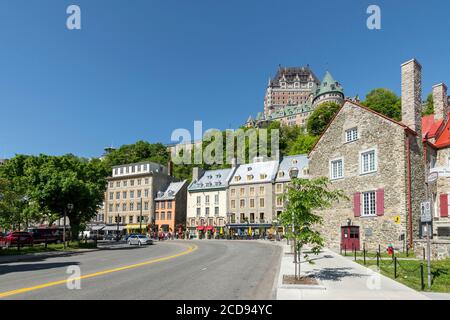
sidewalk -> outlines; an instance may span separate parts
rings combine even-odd
[[[317,256],[310,255],[310,258],[314,260],[314,265],[304,261],[301,263],[302,275],[310,275],[315,277],[319,281],[319,286],[306,286],[308,287],[282,285],[282,279],[284,274],[294,275],[293,254],[288,254],[290,251],[290,246],[284,245],[284,254],[282,258],[278,280],[276,299],[281,300],[429,300],[430,298],[408,287],[393,280],[356,263],[329,250],[325,249]]]

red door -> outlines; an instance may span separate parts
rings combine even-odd
[[[360,249],[360,240],[359,227],[357,226],[344,226],[342,227],[341,228],[341,243],[342,249],[359,251]]]

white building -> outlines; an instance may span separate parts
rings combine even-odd
[[[188,188],[187,203],[187,228],[192,236],[201,237],[206,235],[219,234],[224,233],[224,229],[226,222],[228,210],[227,199],[227,190],[229,181],[236,168],[226,169],[212,170],[204,172],[198,168],[193,168],[193,180]]]

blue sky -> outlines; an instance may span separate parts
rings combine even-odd
[[[8,158],[17,153],[34,154],[44,153],[56,155],[70,153],[82,156],[100,156],[105,146],[132,143],[141,139],[153,142],[169,143],[172,129],[185,128],[193,132],[193,120],[203,120],[203,128],[236,128],[261,109],[267,78],[274,75],[278,65],[297,66],[309,64],[320,79],[327,69],[343,84],[347,96],[363,95],[373,88],[386,87],[400,93],[400,63],[415,57],[423,66],[424,95],[438,82],[450,82],[449,2],[441,0],[415,1],[347,1],[189,0],[88,0],[0,0],[0,158]],[[366,10],[369,4],[378,4],[382,11],[382,30],[373,31],[366,29]],[[82,12],[82,30],[71,31],[66,28],[66,8],[71,4],[80,5]]]

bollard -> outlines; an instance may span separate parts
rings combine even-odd
[[[379,260],[380,256],[378,252],[376,255],[377,259],[377,267],[379,268],[380,261]]]
[[[355,248],[354,253],[354,259],[356,262],[357,258],[357,253]]]
[[[344,248],[344,255],[347,256],[347,249],[345,245]]]
[[[423,260],[426,260],[425,249],[423,246]]]
[[[424,274],[423,263],[420,264],[421,281],[421,290],[423,291],[425,287],[424,280]]]
[[[363,257],[364,265],[366,265],[366,254],[365,243],[363,243]]]
[[[398,278],[397,277],[397,257],[395,257],[394,260],[394,279]]]
[[[395,259],[395,249],[393,246],[392,251],[392,259]]]

